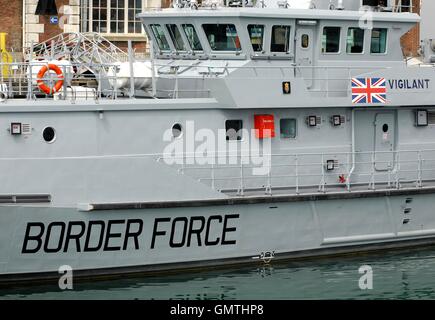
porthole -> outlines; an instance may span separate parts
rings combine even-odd
[[[388,124],[384,124],[382,128],[384,133],[387,133],[389,129],[389,128]]]
[[[306,49],[307,48],[309,47],[309,35],[307,34],[303,34],[301,38],[301,44],[302,48]]]
[[[172,134],[174,138],[177,138],[181,136],[182,134],[182,128],[181,124],[177,123],[172,126]]]
[[[43,131],[43,139],[48,143],[53,143],[55,141],[56,137],[56,133],[54,128],[52,127],[46,127]]]

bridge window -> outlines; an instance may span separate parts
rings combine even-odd
[[[264,25],[248,25],[248,30],[251,42],[253,49],[255,52],[259,52],[263,51],[264,28]]]
[[[231,24],[204,24],[203,28],[209,42],[211,49],[215,51],[240,51],[241,49],[240,40],[237,33],[235,25]]]
[[[371,53],[374,54],[384,54],[386,53],[387,43],[387,35],[388,29],[382,28],[375,28],[372,30],[371,43]]]
[[[280,119],[280,134],[281,138],[286,139],[295,139],[296,137],[296,119]]]
[[[151,30],[153,33],[155,39],[160,50],[165,51],[171,50],[170,49],[170,47],[165,35],[164,32],[163,27],[162,29],[161,25],[155,24],[151,24],[153,25],[150,25]]]
[[[192,50],[197,51],[202,51],[203,49],[200,41],[196,31],[193,25],[191,24],[183,24],[182,26],[185,33],[187,39]]]
[[[169,24],[167,26],[166,24],[169,33],[174,45],[176,50],[181,51],[186,51],[186,48],[180,32],[176,24]]]
[[[347,53],[363,53],[364,49],[364,30],[359,28],[350,28],[348,29],[347,40]]]
[[[289,52],[290,36],[290,26],[273,26],[272,31],[271,48],[271,52],[285,52],[285,53]]]
[[[323,29],[322,44],[322,53],[339,53],[340,51],[340,44],[341,28],[339,27],[326,27]]]

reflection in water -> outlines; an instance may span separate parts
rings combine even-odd
[[[81,283],[75,283],[73,291],[62,291],[55,285],[6,288],[0,289],[0,299],[162,299],[195,300],[209,299],[213,300],[244,299],[262,300],[267,299],[429,299],[435,299],[435,249],[409,251],[398,253],[387,253],[319,260],[307,262],[276,263],[259,266],[231,269],[221,269],[192,273],[182,273],[175,275],[146,276],[137,278]],[[361,265],[370,265],[373,270],[373,290],[359,290],[358,281],[361,275],[358,270]]]

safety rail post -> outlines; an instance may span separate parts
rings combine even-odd
[[[398,151],[396,151],[396,162],[397,166],[395,183],[396,185],[396,189],[400,189],[400,175],[399,177],[401,165],[400,160],[400,152]]]
[[[66,100],[67,98],[67,81],[66,77],[67,79],[67,74],[66,65],[64,65],[62,66],[63,74],[63,89],[64,93],[63,100]]]
[[[295,158],[295,178],[296,190],[296,194],[299,194],[299,175],[298,160],[298,156],[296,153]]]
[[[239,189],[240,187],[238,194],[242,196],[244,195],[244,175],[243,170],[244,170],[243,166],[243,162],[241,158],[240,165],[240,185]]]
[[[182,174],[184,174],[185,170],[185,161],[187,156],[184,152],[181,159],[182,160],[181,167],[182,168],[178,171]]]
[[[371,177],[369,187],[369,189],[375,190],[376,189],[375,186],[375,152],[371,152]]]
[[[115,68],[114,77],[114,81],[115,85],[113,86],[114,88],[114,99],[117,100],[118,94],[118,88],[117,75],[118,71],[117,73]]]
[[[28,86],[27,99],[30,100],[32,99],[33,95],[32,89],[33,75],[32,71],[33,71],[32,67],[32,63],[33,55],[34,45],[33,41],[31,41],[30,46],[30,50],[28,59],[29,63],[29,73]]]
[[[270,165],[268,169],[267,178],[267,185],[265,191],[266,194],[272,195],[272,190],[271,177],[271,173],[272,165]]]
[[[418,162],[418,166],[417,183],[417,187],[422,187],[422,162],[421,151],[419,151],[417,152]]]
[[[321,157],[321,182],[319,186],[319,191],[325,193],[325,186],[326,180],[325,182],[326,177],[325,176],[324,159],[324,155],[322,152]]]
[[[150,54],[151,62],[152,74],[151,72],[152,78],[152,97],[156,97],[156,83],[155,66],[154,47],[154,42],[152,41],[150,41]]]
[[[13,84],[12,77],[14,77],[12,73],[12,63],[8,63],[8,85],[9,83],[8,92],[8,97],[11,98],[13,97]]]
[[[99,73],[98,71],[98,84],[97,89],[98,91],[97,96],[98,94],[98,99],[101,99],[102,95],[102,74],[101,69]]]
[[[134,97],[135,96],[135,92],[134,73],[133,60],[134,58],[132,44],[132,40],[128,40],[128,57],[129,61],[130,77],[130,84],[129,97],[130,99]]]
[[[353,157],[354,153],[354,152],[347,154],[347,163],[348,171],[346,183],[347,191],[350,192],[351,190],[351,181],[350,183],[351,177],[351,173],[352,167],[350,166],[351,162],[351,157]]]
[[[387,188],[391,188],[391,172],[393,167],[391,163],[389,163],[388,167],[388,171],[387,175],[388,179],[387,184]],[[394,151],[393,153],[393,160],[394,158]]]
[[[178,78],[178,68],[175,69],[175,75],[174,73],[175,78],[174,91],[173,98],[178,99],[179,95],[179,89],[178,85],[179,87]]]

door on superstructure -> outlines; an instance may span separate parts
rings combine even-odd
[[[394,165],[394,155],[396,136],[396,114],[393,112],[389,112],[387,113],[377,113],[375,117],[375,121],[374,125],[375,129],[375,142],[374,140],[375,148],[374,147],[375,154],[375,170],[381,171],[392,170]]]
[[[302,21],[299,21],[298,26],[296,31],[295,44],[295,62],[297,66],[297,76],[303,77],[308,88],[312,87],[313,83],[314,71],[314,54],[315,42],[314,37],[315,33],[315,29],[314,25],[300,25]]]

